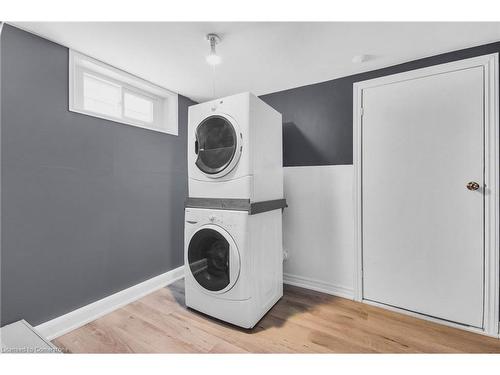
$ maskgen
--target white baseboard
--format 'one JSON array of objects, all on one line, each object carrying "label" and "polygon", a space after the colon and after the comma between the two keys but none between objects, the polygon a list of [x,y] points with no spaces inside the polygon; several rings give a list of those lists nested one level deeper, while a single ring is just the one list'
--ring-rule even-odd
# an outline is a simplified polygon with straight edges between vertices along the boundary
[{"label": "white baseboard", "polygon": [[61,316],[36,326],[37,332],[47,339],[52,340],[62,335],[80,327],[127,304],[135,301],[184,277],[184,265],[152,278],[80,308]]},{"label": "white baseboard", "polygon": [[345,298],[350,299],[354,299],[354,289],[336,285],[318,280],[300,276],[288,274],[283,274],[284,283],[287,284],[312,290],[328,294]]}]

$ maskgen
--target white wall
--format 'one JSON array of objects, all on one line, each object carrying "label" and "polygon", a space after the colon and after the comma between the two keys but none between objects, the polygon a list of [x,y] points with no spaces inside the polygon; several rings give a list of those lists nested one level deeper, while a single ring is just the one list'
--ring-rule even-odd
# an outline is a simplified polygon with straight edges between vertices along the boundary
[{"label": "white wall", "polygon": [[285,196],[289,206],[284,212],[284,248],[289,252],[289,257],[284,263],[284,277],[286,283],[305,287],[353,299],[354,273],[354,228],[353,165],[333,165],[327,166],[284,167],[284,178]]}]

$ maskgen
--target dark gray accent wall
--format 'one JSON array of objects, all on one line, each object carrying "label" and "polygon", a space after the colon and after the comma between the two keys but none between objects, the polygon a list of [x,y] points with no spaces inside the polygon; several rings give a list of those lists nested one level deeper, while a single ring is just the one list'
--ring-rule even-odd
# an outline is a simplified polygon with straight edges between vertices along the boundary
[{"label": "dark gray accent wall", "polygon": [[487,54],[500,52],[500,42],[494,43],[466,49],[438,55],[368,72],[354,75],[316,84],[283,91],[261,96],[260,98],[283,114],[283,158],[284,166],[302,166],[352,164],[353,157],[352,106],[352,83],[434,65]]},{"label": "dark gray accent wall", "polygon": [[1,37],[1,175],[2,179],[1,299],[1,326],[23,318],[34,326],[181,265],[183,261],[183,206],[187,191],[186,132],[187,124],[187,107],[194,102],[179,96],[179,136],[173,136],[83,115],[68,111],[68,49],[5,24]]}]

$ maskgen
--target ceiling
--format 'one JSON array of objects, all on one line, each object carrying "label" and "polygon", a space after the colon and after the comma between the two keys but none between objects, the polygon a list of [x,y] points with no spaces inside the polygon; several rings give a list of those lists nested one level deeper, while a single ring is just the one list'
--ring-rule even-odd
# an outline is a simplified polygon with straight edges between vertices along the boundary
[{"label": "ceiling", "polygon": [[[216,96],[220,97],[244,91],[250,91],[258,95],[274,92],[388,66],[436,54],[491,42],[500,41],[500,23],[452,23],[448,22],[430,23],[379,23],[333,22],[329,23],[257,22],[253,23],[243,22],[228,23],[220,22],[120,22],[21,22],[13,24],[125,70],[197,101],[203,101],[213,97],[213,69],[204,61],[209,48],[205,35],[210,32],[217,32],[223,39],[217,50],[224,61],[215,70],[215,83]],[[353,64],[353,57],[361,54],[370,55],[368,61]]]}]

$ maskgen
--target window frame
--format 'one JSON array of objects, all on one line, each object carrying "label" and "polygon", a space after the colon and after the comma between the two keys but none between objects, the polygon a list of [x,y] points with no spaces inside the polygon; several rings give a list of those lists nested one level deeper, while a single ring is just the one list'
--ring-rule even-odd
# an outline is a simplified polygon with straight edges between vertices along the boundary
[{"label": "window frame", "polygon": [[[178,95],[170,91],[138,77],[88,56],[70,49],[69,54],[69,111],[137,127],[172,135],[178,135]],[[85,73],[89,75],[114,85],[120,86],[121,90],[121,116],[117,117],[84,109],[84,97],[83,86]],[[124,100],[125,92],[146,99],[150,99],[153,103],[153,122],[147,122],[125,116]]]}]

